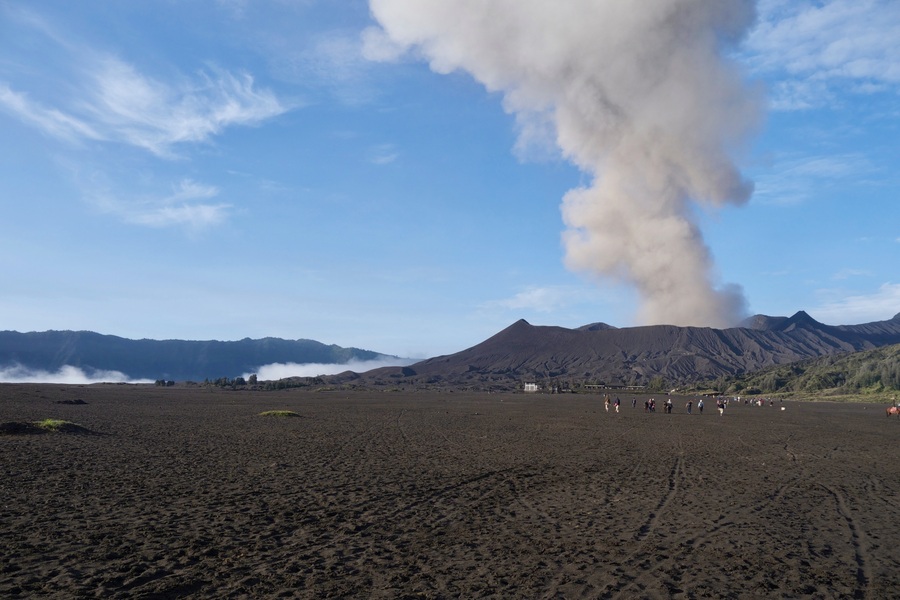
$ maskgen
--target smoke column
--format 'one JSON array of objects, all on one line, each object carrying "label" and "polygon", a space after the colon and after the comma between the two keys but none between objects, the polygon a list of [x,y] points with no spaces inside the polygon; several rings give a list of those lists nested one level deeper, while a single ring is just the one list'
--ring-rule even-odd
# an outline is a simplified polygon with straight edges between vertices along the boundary
[{"label": "smoke column", "polygon": [[560,206],[567,229],[563,234],[566,267],[632,284],[642,299],[637,317],[640,322],[722,327],[732,325],[741,317],[746,305],[739,286],[717,287],[713,261],[692,213],[700,206],[743,205],[749,198],[754,186],[742,177],[732,158],[760,119],[760,94],[744,85],[739,68],[726,57],[755,21],[753,0],[565,0],[370,0],[370,10],[382,29],[373,28],[363,35],[368,58],[387,60],[409,50],[421,53],[436,73],[465,70],[490,91],[503,93],[504,109],[516,117],[522,143],[549,130],[564,155],[592,178],[592,186],[570,190]]}]

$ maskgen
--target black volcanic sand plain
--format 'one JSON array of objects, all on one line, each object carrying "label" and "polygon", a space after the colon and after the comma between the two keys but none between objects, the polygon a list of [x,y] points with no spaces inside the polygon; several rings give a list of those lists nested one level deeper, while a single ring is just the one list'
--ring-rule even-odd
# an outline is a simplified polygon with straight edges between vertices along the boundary
[{"label": "black volcanic sand plain", "polygon": [[[0,385],[0,423],[26,423],[57,417],[82,426],[62,433],[0,433],[0,597],[5,598],[325,598],[897,598],[900,588],[900,421],[875,405],[785,402],[774,407],[731,406],[721,418],[708,401],[705,414],[687,415],[679,398],[674,414],[647,414],[626,396],[620,414],[605,411],[599,395],[251,391],[123,385]],[[298,417],[264,417],[267,410],[294,410]]]}]

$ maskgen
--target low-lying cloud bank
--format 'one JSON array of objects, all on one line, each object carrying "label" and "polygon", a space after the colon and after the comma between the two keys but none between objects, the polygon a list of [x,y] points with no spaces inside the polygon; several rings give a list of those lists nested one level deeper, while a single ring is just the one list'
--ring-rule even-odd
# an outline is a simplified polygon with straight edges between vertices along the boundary
[{"label": "low-lying cloud bank", "polygon": [[[340,364],[331,364],[309,363],[305,364],[289,363],[275,363],[261,366],[255,373],[259,381],[272,381],[292,377],[311,377],[336,374],[348,371],[360,373],[387,366],[404,366],[418,362],[419,359],[412,359],[387,357],[380,359],[365,361],[352,361]],[[248,378],[252,373],[245,373],[243,378]]]},{"label": "low-lying cloud bank", "polygon": [[[66,365],[55,371],[36,369],[18,364],[0,366],[0,383],[47,383],[70,384],[119,383],[145,384],[155,382],[148,379],[135,379],[120,371],[87,369]],[[352,361],[340,364],[331,364],[309,363],[305,364],[287,363],[275,363],[261,366],[255,373],[260,381],[269,381],[292,377],[310,377],[337,374],[348,370],[360,373],[386,366],[406,366],[420,359],[394,358],[386,357],[381,359],[366,361]],[[243,378],[248,378],[251,373],[244,373]]]},{"label": "low-lying cloud bank", "polygon": [[54,372],[31,368],[17,364],[0,367],[0,383],[48,383],[71,384],[116,383],[152,383],[152,380],[134,379],[119,371],[91,370],[85,370],[74,366],[66,365]]}]

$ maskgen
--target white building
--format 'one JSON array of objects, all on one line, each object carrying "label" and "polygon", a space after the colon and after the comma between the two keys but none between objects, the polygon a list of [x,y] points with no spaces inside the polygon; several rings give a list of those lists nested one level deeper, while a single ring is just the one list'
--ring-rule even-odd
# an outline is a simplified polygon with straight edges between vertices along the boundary
[{"label": "white building", "polygon": [[524,386],[524,391],[527,392],[537,392],[538,390],[538,385],[535,383],[525,383]]}]

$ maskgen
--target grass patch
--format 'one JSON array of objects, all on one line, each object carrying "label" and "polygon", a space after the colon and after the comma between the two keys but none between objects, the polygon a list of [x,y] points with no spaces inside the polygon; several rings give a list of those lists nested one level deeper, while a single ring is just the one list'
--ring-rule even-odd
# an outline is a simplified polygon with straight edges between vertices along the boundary
[{"label": "grass patch", "polygon": [[48,418],[34,423],[35,426],[48,431],[60,431],[61,429],[65,429],[73,427],[81,427],[76,424],[64,420]]},{"label": "grass patch", "polygon": [[41,421],[34,422],[33,425],[40,431],[70,434],[93,435],[98,435],[92,431],[78,424],[59,419],[48,418]]},{"label": "grass patch", "polygon": [[301,417],[301,415],[293,411],[287,410],[270,410],[259,413],[260,416],[281,417]]},{"label": "grass patch", "polygon": [[68,421],[58,419],[49,418],[41,421],[27,422],[14,422],[0,423],[0,434],[9,435],[41,434],[48,433],[80,434],[87,435],[99,435],[82,426]]}]

